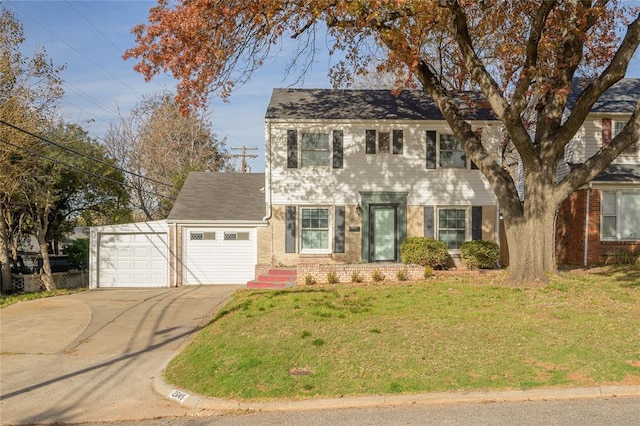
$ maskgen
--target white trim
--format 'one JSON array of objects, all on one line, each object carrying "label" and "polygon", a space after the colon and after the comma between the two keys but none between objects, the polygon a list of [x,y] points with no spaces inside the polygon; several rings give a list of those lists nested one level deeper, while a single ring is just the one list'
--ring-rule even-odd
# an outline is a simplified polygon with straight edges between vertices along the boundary
[{"label": "white trim", "polygon": [[[440,241],[439,236],[440,227],[439,226],[439,212],[442,210],[465,210],[465,241],[471,240],[471,218],[471,206],[463,205],[449,205],[443,206],[439,205],[435,206],[434,227],[434,236],[436,240]],[[451,253],[458,253],[461,251],[458,249],[447,249]]]},{"label": "white trim", "polygon": [[[299,205],[297,208],[297,221],[296,225],[298,230],[297,242],[299,247],[298,254],[332,254],[334,233],[332,231],[334,228],[334,205]],[[302,222],[302,209],[326,209],[328,212],[328,226],[327,228],[328,234],[327,249],[303,249],[302,238],[303,231]]]},{"label": "white trim", "polygon": [[[622,201],[620,196],[623,192],[627,194],[632,193],[640,196],[640,189],[630,190],[601,190],[600,193],[600,242],[631,242],[640,241],[640,233],[634,238],[622,238],[621,233],[621,213],[622,215],[621,206]],[[616,238],[606,237],[608,238],[603,237],[603,226],[604,222],[603,207],[604,206],[603,199],[605,193],[614,193],[616,206],[615,205],[616,229]],[[607,215],[607,217],[611,217],[613,215]]]}]

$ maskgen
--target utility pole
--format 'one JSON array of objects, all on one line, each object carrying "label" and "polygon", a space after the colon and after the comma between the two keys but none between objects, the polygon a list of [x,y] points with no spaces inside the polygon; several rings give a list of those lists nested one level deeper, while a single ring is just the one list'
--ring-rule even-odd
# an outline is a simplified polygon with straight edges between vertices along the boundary
[{"label": "utility pole", "polygon": [[247,147],[243,145],[242,147],[232,147],[231,150],[239,150],[243,153],[239,154],[229,154],[229,157],[234,158],[241,157],[242,161],[241,165],[241,169],[242,173],[247,173],[248,171],[247,158],[252,159],[258,158],[258,155],[254,154],[247,154],[246,151],[251,150],[258,150],[258,147]]}]

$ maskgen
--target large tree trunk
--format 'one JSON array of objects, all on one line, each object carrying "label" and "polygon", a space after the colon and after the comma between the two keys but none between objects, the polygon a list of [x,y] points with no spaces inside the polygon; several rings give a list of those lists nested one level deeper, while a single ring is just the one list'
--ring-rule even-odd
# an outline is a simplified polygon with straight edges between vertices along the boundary
[{"label": "large tree trunk", "polygon": [[522,208],[517,211],[504,210],[505,226],[509,251],[509,268],[512,281],[525,284],[547,283],[550,275],[554,274],[558,271],[555,259],[555,219],[558,206],[554,200],[554,190],[553,183],[555,170],[541,168],[537,170],[532,170],[525,171],[525,183],[526,193]]},{"label": "large tree trunk", "polygon": [[512,220],[513,224],[505,219],[505,226],[509,252],[509,268],[511,281],[515,283],[532,284],[549,282],[549,275],[558,272],[555,260],[555,247],[554,243],[555,231],[555,206],[547,205],[534,217],[525,217],[521,219]]}]

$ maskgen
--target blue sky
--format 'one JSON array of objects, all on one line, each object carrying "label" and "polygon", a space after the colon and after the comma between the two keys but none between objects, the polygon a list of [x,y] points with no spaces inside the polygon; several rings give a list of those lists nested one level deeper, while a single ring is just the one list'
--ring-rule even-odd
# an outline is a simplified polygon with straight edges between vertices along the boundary
[{"label": "blue sky", "polygon": [[[134,45],[134,39],[129,30],[135,25],[146,22],[148,11],[156,1],[144,0],[94,1],[15,1],[2,1],[7,9],[11,10],[23,25],[26,39],[22,50],[30,57],[37,48],[44,48],[55,65],[67,65],[62,75],[66,94],[60,105],[60,113],[64,120],[81,124],[94,137],[101,139],[110,123],[117,121],[117,109],[126,114],[142,96],[164,89],[174,90],[175,82],[170,76],[157,76],[148,84],[141,75],[133,70],[134,60],[122,61],[123,52]],[[289,58],[285,52],[282,56],[269,62],[254,75],[251,81],[236,91],[227,104],[215,98],[209,102],[209,111],[214,132],[227,140],[227,147],[258,147],[259,158],[250,161],[251,170],[257,172],[264,171],[264,115],[273,87],[287,87],[296,83],[296,74],[286,78],[284,71]],[[298,87],[329,88],[330,84],[328,77],[329,59],[324,51]],[[628,71],[627,77],[640,77],[640,54],[637,53]]]},{"label": "blue sky", "polygon": [[[13,13],[23,26],[26,40],[22,48],[24,54],[32,56],[36,49],[44,48],[55,66],[67,65],[62,75],[66,95],[60,105],[60,115],[67,121],[81,124],[92,136],[101,139],[110,123],[117,121],[118,109],[126,114],[143,95],[166,89],[174,91],[176,82],[169,76],[157,76],[148,84],[141,75],[133,70],[134,60],[125,61],[121,58],[124,51],[135,44],[130,31],[135,24],[146,23],[149,8],[157,2],[146,0],[96,1],[23,1],[3,1],[2,5]],[[208,109],[214,132],[227,140],[227,147],[258,147],[259,158],[249,161],[252,172],[264,171],[264,116],[273,87],[286,87],[295,83],[294,74],[286,79],[284,71],[289,59],[286,54],[269,62],[254,75],[250,82],[237,90],[226,104],[218,99],[210,100]],[[330,88],[328,73],[328,57],[324,55],[321,63],[315,64],[303,83],[295,87]]]}]

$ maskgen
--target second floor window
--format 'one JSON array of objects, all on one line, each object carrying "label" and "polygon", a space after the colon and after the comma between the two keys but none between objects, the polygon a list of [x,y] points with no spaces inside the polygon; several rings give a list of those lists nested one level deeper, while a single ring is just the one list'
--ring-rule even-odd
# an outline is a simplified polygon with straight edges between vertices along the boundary
[{"label": "second floor window", "polygon": [[[621,156],[629,157],[630,156],[634,157],[638,155],[638,140],[624,150],[620,155]],[[621,121],[614,121],[613,124],[613,138],[623,129],[627,122]]]},{"label": "second floor window", "polygon": [[303,167],[316,166],[329,166],[330,151],[329,142],[329,135],[321,133],[302,133],[301,156],[301,164]]},{"label": "second floor window", "polygon": [[453,135],[447,134],[441,134],[439,144],[439,168],[466,168],[466,154],[458,140]]}]

